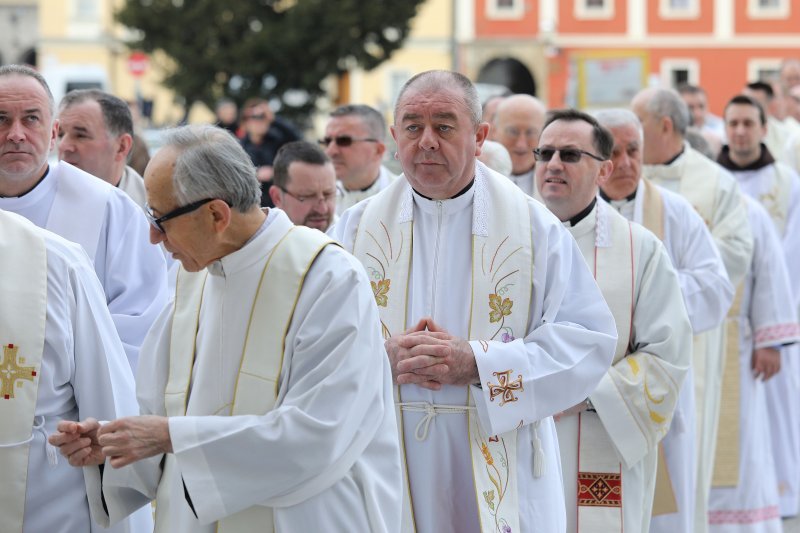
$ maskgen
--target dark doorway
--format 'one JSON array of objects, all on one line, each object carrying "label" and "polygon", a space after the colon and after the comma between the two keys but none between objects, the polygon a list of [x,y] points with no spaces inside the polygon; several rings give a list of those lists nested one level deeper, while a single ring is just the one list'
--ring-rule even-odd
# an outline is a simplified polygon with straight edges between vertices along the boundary
[{"label": "dark doorway", "polygon": [[478,75],[477,82],[480,83],[501,85],[507,87],[512,93],[525,94],[536,96],[537,90],[535,81],[532,75],[526,66],[518,60],[508,57],[503,58],[495,58],[486,63],[481,69]]}]

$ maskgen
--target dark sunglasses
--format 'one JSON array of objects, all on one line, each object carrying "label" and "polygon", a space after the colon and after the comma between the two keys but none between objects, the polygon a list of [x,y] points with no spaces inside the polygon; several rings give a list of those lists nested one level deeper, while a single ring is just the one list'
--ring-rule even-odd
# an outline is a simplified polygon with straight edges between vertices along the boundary
[{"label": "dark sunglasses", "polygon": [[561,161],[565,163],[578,163],[584,154],[598,161],[605,161],[605,159],[599,156],[589,152],[575,148],[537,148],[533,150],[536,161],[547,162],[551,161],[556,152],[559,152]]},{"label": "dark sunglasses", "polygon": [[330,137],[325,137],[319,140],[318,143],[323,146],[327,147],[332,141],[339,147],[346,147],[350,146],[355,142],[379,142],[378,139],[372,138],[354,138],[348,135],[344,135],[340,136]]},{"label": "dark sunglasses", "polygon": [[155,229],[162,233],[166,233],[161,224],[166,221],[194,211],[203,205],[214,200],[216,198],[208,198],[206,199],[200,200],[175,209],[160,217],[156,218],[150,207],[146,202],[145,207],[145,214],[148,221]]}]

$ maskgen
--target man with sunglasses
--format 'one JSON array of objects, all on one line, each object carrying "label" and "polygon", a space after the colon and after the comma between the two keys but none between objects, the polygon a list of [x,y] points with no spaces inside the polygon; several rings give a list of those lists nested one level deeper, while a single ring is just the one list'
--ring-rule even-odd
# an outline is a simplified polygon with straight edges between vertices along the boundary
[{"label": "man with sunglasses", "polygon": [[462,74],[446,71],[428,71],[412,77],[399,92],[392,129],[404,174],[385,190],[346,211],[331,233],[362,262],[371,279],[395,382],[407,479],[402,531],[483,533],[505,531],[520,533],[565,531],[564,501],[553,415],[585,399],[608,368],[615,343],[614,321],[571,236],[541,204],[521,192],[513,183],[476,160],[488,133],[488,124],[481,121],[481,103],[474,85]]},{"label": "man with sunglasses", "polygon": [[282,209],[294,224],[307,226],[325,232],[334,220],[339,192],[333,165],[323,151],[313,144],[305,141],[295,141],[282,146],[279,150],[274,162],[273,184],[268,191],[276,207]]},{"label": "man with sunglasses", "polygon": [[[632,99],[631,108],[641,122],[644,140],[643,147],[643,176],[688,200],[703,219],[710,231],[724,264],[731,284],[736,287],[742,282],[749,266],[753,250],[753,240],[745,206],[736,180],[722,167],[693,149],[685,140],[686,131],[689,124],[689,110],[680,95],[672,89],[649,88],[641,91]],[[708,496],[710,491],[716,451],[725,344],[725,326],[704,332],[705,350],[694,350],[698,423],[698,450],[697,497],[695,513],[695,533],[701,533],[708,530]],[[732,439],[723,439],[720,443],[729,443]]]},{"label": "man with sunglasses", "polygon": [[142,416],[119,419],[100,426],[95,420],[62,423],[52,440],[76,467],[106,464],[102,474],[103,502],[96,491],[90,501],[97,516],[112,523],[156,497],[156,531],[166,533],[210,533],[216,531],[345,531],[399,533],[402,478],[390,382],[391,374],[380,334],[378,314],[366,275],[357,261],[320,232],[293,224],[281,209],[261,210],[255,169],[235,138],[219,127],[200,125],[181,127],[166,134],[164,147],[153,157],[145,172],[153,242],[161,242],[181,262],[174,305],[165,309],[144,346],[137,390]]},{"label": "man with sunglasses", "polygon": [[323,137],[320,142],[334,166],[342,194],[337,203],[337,214],[341,214],[345,210],[362,200],[376,194],[388,186],[396,178],[382,163],[386,149],[385,140],[386,124],[380,112],[368,105],[356,104],[340,106],[332,112]]},{"label": "man with sunglasses", "polygon": [[20,214],[40,226],[81,245],[93,262],[96,273],[104,289],[108,307],[126,351],[131,367],[135,370],[140,347],[148,330],[167,301],[167,271],[165,259],[158,249],[149,244],[147,234],[148,226],[140,208],[121,190],[63,161],[50,165],[47,156],[53,147],[59,130],[59,121],[54,119],[55,102],[44,78],[32,68],[9,64],[0,69],[0,208]]},{"label": "man with sunglasses", "polygon": [[[702,219],[686,199],[654,184],[642,177],[643,139],[642,126],[635,114],[628,109],[604,109],[593,114],[599,123],[609,130],[614,140],[611,160],[614,164],[613,172],[600,188],[600,196],[626,218],[643,225],[661,239],[679,276],[683,298],[695,336],[722,325],[733,298],[734,291],[711,235]],[[666,464],[657,474],[660,479],[670,482],[658,484],[650,527],[650,533],[684,531],[692,531],[694,522],[696,453],[696,408],[693,372],[691,367],[681,388],[673,424],[662,442]],[[664,495],[674,495],[675,506],[664,505]],[[698,355],[702,353],[702,343],[697,342]]]},{"label": "man with sunglasses", "polygon": [[258,98],[246,101],[244,105],[241,118],[244,135],[241,140],[241,144],[251,159],[253,164],[257,169],[257,177],[261,185],[262,194],[261,199],[261,205],[265,207],[273,207],[269,193],[273,172],[273,162],[279,148],[289,142],[300,140],[302,137],[288,121],[276,116],[266,100]]},{"label": "man with sunglasses", "polygon": [[536,185],[545,204],[571,232],[614,315],[619,334],[613,363],[596,389],[585,399],[556,419],[566,502],[568,531],[611,533],[625,530],[648,531],[655,486],[658,444],[668,431],[678,399],[680,386],[691,363],[691,330],[676,273],[661,242],[641,225],[633,225],[597,196],[599,186],[607,181],[614,167],[610,159],[614,138],[591,115],[571,109],[550,112],[536,148]]}]

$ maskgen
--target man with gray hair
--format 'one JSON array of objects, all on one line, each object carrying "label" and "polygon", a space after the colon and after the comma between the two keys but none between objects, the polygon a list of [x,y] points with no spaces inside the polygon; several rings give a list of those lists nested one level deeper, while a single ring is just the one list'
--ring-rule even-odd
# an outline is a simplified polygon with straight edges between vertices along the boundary
[{"label": "man with gray hair", "polygon": [[97,492],[90,502],[96,514],[112,523],[156,497],[156,532],[205,533],[216,531],[399,531],[402,479],[390,382],[391,374],[380,333],[378,315],[363,267],[322,233],[292,223],[281,209],[261,210],[257,174],[246,153],[230,133],[210,125],[181,127],[165,135],[165,145],[152,159],[145,172],[152,242],[161,242],[181,262],[174,305],[167,307],[147,339],[139,368],[137,392],[142,415],[115,420],[101,426],[96,420],[61,423],[51,440],[75,466],[105,464],[102,482],[103,502]]},{"label": "man with gray hair", "polygon": [[140,346],[147,332],[167,301],[167,271],[164,257],[158,248],[151,246],[148,241],[148,225],[140,208],[122,191],[63,161],[49,165],[48,155],[56,140],[60,124],[53,117],[54,101],[46,81],[37,71],[25,66],[7,65],[0,68],[0,115],[3,119],[0,131],[0,209],[20,214],[34,223],[82,246],[94,264],[95,271],[104,289],[108,307],[126,351],[131,367],[135,370]]},{"label": "man with gray hair", "polygon": [[[743,200],[735,179],[722,167],[691,148],[684,138],[689,122],[688,108],[679,95],[672,89],[648,88],[639,92],[632,101],[632,109],[641,122],[644,136],[643,155],[643,175],[655,183],[681,195],[688,200],[704,220],[710,231],[724,264],[731,284],[736,287],[742,282],[749,266],[753,248],[753,241]],[[701,533],[708,529],[707,506],[717,445],[717,434],[725,348],[724,327],[706,332],[705,349],[695,347],[695,365],[696,395],[699,433],[698,450],[697,502],[695,513],[695,531]],[[736,437],[727,436],[721,443],[733,443]]]},{"label": "man with gray hair", "polygon": [[129,107],[126,102],[115,96],[97,89],[73,90],[64,96],[59,106],[58,154],[60,159],[105,181],[127,193],[141,208],[145,205],[145,194],[143,178],[127,164],[133,145],[133,123]]},{"label": "man with gray hair", "polygon": [[359,104],[339,106],[332,112],[325,130],[325,135],[319,142],[333,163],[343,196],[337,201],[337,215],[362,200],[376,194],[388,186],[396,177],[381,164],[386,150],[385,140],[386,124],[380,112],[370,106]]},{"label": "man with gray hair", "polygon": [[555,217],[507,179],[476,160],[488,133],[475,86],[460,73],[432,70],[412,77],[399,92],[392,129],[404,175],[383,191],[346,211],[330,233],[360,260],[370,275],[395,382],[407,478],[402,531],[434,532],[565,531],[565,509],[553,415],[585,399],[609,367],[616,337],[613,319],[573,239]]},{"label": "man with gray hair", "polygon": [[[642,126],[635,114],[628,109],[609,109],[596,112],[595,117],[611,134],[614,140],[611,158],[614,166],[611,175],[600,187],[600,196],[625,217],[643,225],[661,239],[678,274],[682,294],[694,335],[698,335],[721,325],[733,298],[734,291],[712,238],[702,219],[686,199],[655,184],[642,176],[643,142]],[[696,434],[695,396],[693,370],[692,366],[680,390],[674,421],[662,442],[665,460],[659,466],[650,532],[692,531],[695,504]]]}]

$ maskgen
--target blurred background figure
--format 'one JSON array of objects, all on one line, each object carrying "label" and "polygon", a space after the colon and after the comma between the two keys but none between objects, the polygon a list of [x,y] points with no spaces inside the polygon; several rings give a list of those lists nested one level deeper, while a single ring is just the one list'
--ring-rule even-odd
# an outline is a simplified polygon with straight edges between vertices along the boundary
[{"label": "blurred background figure", "polygon": [[510,176],[512,169],[512,161],[507,149],[503,145],[496,141],[486,140],[481,148],[481,153],[478,157],[479,160],[491,169],[505,176]]},{"label": "blurred background figure", "polygon": [[490,138],[500,143],[508,150],[512,163],[512,171],[509,177],[521,190],[530,196],[536,197],[536,188],[534,184],[534,167],[536,162],[532,151],[538,146],[539,137],[544,124],[547,110],[545,106],[538,98],[525,94],[517,94],[508,97],[500,102],[494,115],[493,127],[490,131]]},{"label": "blurred background figure", "polygon": [[689,109],[691,123],[704,137],[715,153],[718,153],[721,146],[725,141],[725,133],[724,122],[722,118],[711,113],[708,108],[708,102],[705,90],[701,87],[688,84],[683,84],[677,90]]},{"label": "blurred background figure", "polygon": [[257,169],[257,178],[261,184],[262,192],[261,206],[273,207],[268,191],[271,184],[273,172],[272,164],[279,148],[289,142],[301,140],[301,136],[289,122],[276,116],[265,99],[250,99],[243,105],[242,120],[242,126],[244,134],[241,140],[242,145]]},{"label": "blurred background figure", "polygon": [[238,113],[238,109],[235,102],[228,98],[223,98],[217,101],[215,108],[216,125],[227,130],[237,137],[241,137]]}]

